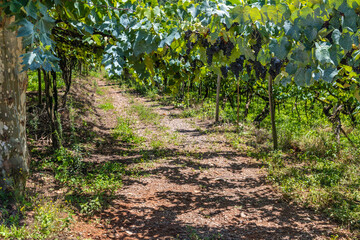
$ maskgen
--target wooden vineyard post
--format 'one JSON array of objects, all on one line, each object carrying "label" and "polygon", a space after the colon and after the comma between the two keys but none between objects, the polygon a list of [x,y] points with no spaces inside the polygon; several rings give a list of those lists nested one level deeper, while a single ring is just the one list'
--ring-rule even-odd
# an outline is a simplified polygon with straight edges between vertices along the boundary
[{"label": "wooden vineyard post", "polygon": [[239,83],[239,78],[236,78],[237,82],[237,124],[239,124],[240,119],[239,119],[240,103],[240,98]]},{"label": "wooden vineyard post", "polygon": [[217,78],[217,86],[216,101],[216,111],[215,122],[219,122],[219,99],[220,89],[221,79],[221,75],[219,74]]},{"label": "wooden vineyard post", "polygon": [[274,100],[273,95],[273,89],[272,82],[273,80],[270,74],[269,75],[268,87],[269,97],[269,103],[271,118],[272,131],[273,143],[273,147],[275,151],[278,147],[278,143],[276,127],[275,118]]}]

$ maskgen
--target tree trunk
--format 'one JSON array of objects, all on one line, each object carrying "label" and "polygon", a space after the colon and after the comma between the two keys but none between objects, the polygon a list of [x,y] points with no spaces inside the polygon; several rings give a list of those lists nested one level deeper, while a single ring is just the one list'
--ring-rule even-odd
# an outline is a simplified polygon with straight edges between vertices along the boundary
[{"label": "tree trunk", "polygon": [[200,100],[202,93],[202,83],[201,78],[199,82],[198,97],[198,102]]},{"label": "tree trunk", "polygon": [[50,72],[46,72],[44,69],[43,71],[45,86],[46,105],[46,109],[49,117],[50,125],[51,136],[53,148],[55,149],[59,148],[60,144],[59,142],[58,133],[56,125],[56,114],[54,110],[54,98],[53,93],[51,87],[52,83],[51,81]]},{"label": "tree trunk", "polygon": [[22,48],[21,39],[16,37],[17,33],[7,28],[15,20],[14,18],[8,19],[5,18],[0,24],[0,187],[4,190],[14,191],[15,190],[24,191],[26,180],[29,170],[29,156],[26,141],[26,97],[27,77],[26,72],[22,72],[20,55],[22,54]]},{"label": "tree trunk", "polygon": [[297,100],[298,102],[298,98],[296,95],[295,104],[294,102],[294,107],[297,113],[299,123],[300,121],[301,123],[301,118],[300,113],[297,106],[298,105]]},{"label": "tree trunk", "polygon": [[272,129],[273,145],[274,150],[276,150],[278,147],[278,143],[276,127],[275,120],[275,112],[273,95],[273,91],[272,82],[273,80],[271,76],[269,74],[268,86],[269,98],[269,102],[271,118]]},{"label": "tree trunk", "polygon": [[55,71],[50,72],[52,73],[53,86],[53,90],[54,106],[54,112],[55,114],[58,110],[58,99],[57,82],[57,76]]},{"label": "tree trunk", "polygon": [[240,79],[236,78],[237,82],[237,124],[239,124],[240,118],[240,114],[239,116],[240,112],[240,95],[239,84],[239,80]]},{"label": "tree trunk", "polygon": [[307,109],[307,100],[305,100],[305,114],[307,122],[308,124],[309,122],[309,121]]},{"label": "tree trunk", "polygon": [[253,98],[253,92],[250,92],[250,94],[248,94],[248,96],[245,107],[244,114],[244,120],[246,123],[247,119],[247,118],[251,102]]},{"label": "tree trunk", "polygon": [[208,84],[205,84],[205,95],[203,101],[209,96],[209,88]]},{"label": "tree trunk", "polygon": [[166,75],[164,78],[164,91],[166,94],[167,90],[167,85],[168,79]]},{"label": "tree trunk", "polygon": [[189,80],[187,88],[187,108],[191,107],[190,106],[190,90],[191,80],[189,75]]},{"label": "tree trunk", "polygon": [[221,75],[219,74],[217,78],[217,87],[216,102],[216,111],[215,122],[219,122],[219,96],[220,92],[221,80]]},{"label": "tree trunk", "polygon": [[40,107],[42,104],[42,93],[41,78],[41,71],[42,70],[38,69],[38,106]]},{"label": "tree trunk", "polygon": [[58,55],[59,55],[61,59],[59,63],[61,71],[62,71],[62,78],[66,86],[65,92],[62,98],[62,106],[63,108],[66,106],[67,96],[70,90],[72,82],[72,71],[75,64],[74,63],[74,59],[72,58],[69,59],[65,57],[63,52],[59,51],[58,50]]},{"label": "tree trunk", "polygon": [[82,63],[79,59],[78,63],[78,67],[79,75],[82,75]]}]

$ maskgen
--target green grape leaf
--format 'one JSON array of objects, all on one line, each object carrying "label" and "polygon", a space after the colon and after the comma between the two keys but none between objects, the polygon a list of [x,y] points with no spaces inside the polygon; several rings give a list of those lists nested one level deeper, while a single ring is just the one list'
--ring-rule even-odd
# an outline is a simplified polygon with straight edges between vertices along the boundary
[{"label": "green grape leaf", "polygon": [[336,75],[337,76],[339,72],[339,70],[333,66],[328,66],[330,67],[325,68],[322,75],[323,75],[322,78],[325,81],[329,83],[332,83]]},{"label": "green grape leaf", "polygon": [[270,50],[268,48],[264,48],[264,46],[259,52],[257,58],[257,59],[261,64],[265,66],[270,63],[271,59],[271,57]]},{"label": "green grape leaf", "polygon": [[23,61],[22,64],[27,65],[29,69],[33,70],[37,68],[36,63],[35,61],[34,61],[37,55],[35,55],[37,54],[33,52],[30,52],[26,53],[21,56]]},{"label": "green grape leaf", "polygon": [[352,39],[349,32],[345,33],[343,33],[340,38],[339,41],[339,45],[344,49],[348,51],[350,51],[352,48],[352,43],[353,45]]},{"label": "green grape leaf", "polygon": [[296,73],[298,67],[297,66],[297,65],[291,62],[288,64],[287,64],[286,68],[286,72],[290,75],[292,75]]},{"label": "green grape leaf", "polygon": [[335,29],[332,34],[332,38],[334,42],[334,43],[339,44],[339,43],[341,36],[341,32],[337,29]]},{"label": "green grape leaf", "polygon": [[254,61],[255,59],[254,53],[253,52],[251,48],[247,45],[245,40],[239,37],[237,40],[238,48],[239,46],[239,51],[243,54],[244,54],[246,59],[250,59]]},{"label": "green grape leaf", "polygon": [[307,66],[306,65],[309,63],[310,59],[310,52],[305,49],[304,45],[300,44],[300,45],[296,47],[293,51],[291,55],[291,58],[296,61],[301,65]]},{"label": "green grape leaf", "polygon": [[318,33],[318,30],[315,28],[311,28],[307,27],[306,29],[305,27],[305,35],[309,42],[310,42],[314,41],[317,37]]},{"label": "green grape leaf", "polygon": [[275,56],[282,60],[286,58],[290,49],[290,44],[287,38],[286,37],[282,37],[279,41],[276,39],[271,39],[269,46],[270,51],[274,53]]},{"label": "green grape leaf", "polygon": [[334,46],[333,44],[329,50],[330,56],[330,57],[333,62],[336,66],[340,64],[340,62],[344,55],[344,50],[338,45],[334,44]]},{"label": "green grape leaf", "polygon": [[331,59],[329,50],[331,46],[331,44],[327,42],[321,42],[319,43],[315,43],[316,48],[315,51],[315,56],[318,61],[323,64],[328,63],[333,63],[333,61]]},{"label": "green grape leaf", "polygon": [[357,24],[358,18],[356,12],[352,8],[348,6],[347,1],[344,1],[338,9],[344,16],[343,17],[342,26],[344,29],[347,28],[351,30],[352,31],[356,31],[357,29]]},{"label": "green grape leaf", "polygon": [[191,18],[196,18],[196,17],[199,13],[199,9],[197,7],[196,8],[194,4],[191,4],[188,8],[187,10],[189,14],[193,17]]},{"label": "green grape leaf", "polygon": [[354,97],[360,102],[360,91],[358,87],[354,93]]},{"label": "green grape leaf", "polygon": [[96,34],[92,35],[91,37],[99,47],[100,45],[101,47],[102,43],[100,39],[100,35]]},{"label": "green grape leaf", "polygon": [[14,13],[19,13],[21,9],[23,6],[21,2],[17,0],[11,0],[10,3],[10,11]]},{"label": "green grape leaf", "polygon": [[34,26],[31,22],[26,19],[22,19],[18,24],[22,26],[19,28],[17,37],[23,37],[28,36],[34,34]]},{"label": "green grape leaf", "polygon": [[169,46],[170,46],[173,41],[178,39],[181,37],[180,33],[178,32],[178,28],[174,28],[170,31],[172,32],[165,38],[161,41],[159,47],[161,48],[165,46],[165,44]]},{"label": "green grape leaf", "polygon": [[38,10],[34,2],[33,1],[29,1],[27,5],[23,8],[26,10],[27,15],[31,17],[36,20],[38,16],[38,14],[37,16]]},{"label": "green grape leaf", "polygon": [[299,68],[296,72],[294,76],[294,80],[295,84],[299,86],[303,86],[310,85],[311,83],[312,75],[312,71],[311,69]]},{"label": "green grape leaf", "polygon": [[284,22],[284,26],[285,34],[290,37],[297,41],[299,41],[301,36],[301,31],[298,23],[299,19],[296,19],[295,22],[295,24],[293,24],[288,20]]},{"label": "green grape leaf", "polygon": [[35,27],[39,32],[44,33],[51,34],[51,30],[54,25],[55,20],[50,17],[51,16],[46,15],[39,20],[35,26]]}]

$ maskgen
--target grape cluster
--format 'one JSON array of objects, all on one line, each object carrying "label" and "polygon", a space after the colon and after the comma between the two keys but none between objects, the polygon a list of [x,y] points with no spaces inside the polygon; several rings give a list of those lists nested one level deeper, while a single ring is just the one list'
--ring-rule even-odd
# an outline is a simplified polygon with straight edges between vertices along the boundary
[{"label": "grape cluster", "polygon": [[254,50],[255,54],[255,56],[257,56],[262,46],[261,36],[259,32],[257,31],[253,32],[253,33],[255,40],[256,38],[256,42],[253,46],[252,44],[252,49]]},{"label": "grape cluster", "polygon": [[207,39],[205,38],[201,38],[200,41],[201,45],[205,48],[207,49],[209,46],[210,45]]},{"label": "grape cluster", "polygon": [[[187,41],[186,44],[186,55],[189,55],[190,53],[190,52],[196,44],[198,40],[198,39],[194,42],[191,41],[190,38],[193,32],[191,30],[187,30],[185,33],[185,38],[183,38]],[[197,37],[199,37],[198,33],[196,32]]]},{"label": "grape cluster", "polygon": [[213,49],[210,47],[209,46],[206,50],[207,59],[207,63],[210,67],[211,66],[213,58],[213,54],[215,53]]},{"label": "grape cluster", "polygon": [[234,49],[235,46],[234,45],[231,41],[225,42],[223,41],[220,45],[220,49],[223,50],[224,55],[228,57],[230,57],[233,49]]},{"label": "grape cluster", "polygon": [[222,37],[219,37],[213,45],[211,45],[206,41],[205,43],[203,40],[203,45],[206,49],[207,58],[207,62],[210,66],[212,63],[213,55],[221,50],[222,50],[225,56],[229,57],[231,54],[231,53],[235,46],[234,45],[231,41],[226,42]]},{"label": "grape cluster", "polygon": [[195,71],[195,69],[203,66],[204,65],[200,60],[196,59],[192,61],[191,60],[190,65],[193,71]]},{"label": "grape cluster", "polygon": [[228,72],[230,69],[230,67],[226,66],[222,66],[220,69],[223,77],[226,78],[227,78],[228,74]]},{"label": "grape cluster", "polygon": [[159,68],[161,64],[161,61],[160,60],[156,60],[154,66],[156,67],[154,68]]},{"label": "grape cluster", "polygon": [[230,68],[233,73],[236,77],[237,79],[239,76],[241,71],[242,73],[243,69],[243,68],[245,57],[246,56],[242,55],[240,57],[236,59],[236,61],[230,64]]},{"label": "grape cluster", "polygon": [[234,23],[229,27],[227,27],[227,26],[224,22],[223,25],[225,27],[226,31],[229,31],[232,27],[237,26],[239,26],[239,23],[236,22]]},{"label": "grape cluster", "polygon": [[187,50],[186,49],[186,54],[189,55],[191,50],[192,50],[196,43],[194,43],[189,40],[188,40],[186,44]]},{"label": "grape cluster", "polygon": [[192,33],[192,31],[191,30],[187,30],[185,33],[185,40],[189,40]]},{"label": "grape cluster", "polygon": [[252,66],[249,64],[248,65],[247,63],[246,68],[248,75],[250,75],[252,70]]},{"label": "grape cluster", "polygon": [[352,67],[352,68],[355,73],[360,74],[360,67]]},{"label": "grape cluster", "polygon": [[271,59],[269,72],[272,77],[274,78],[280,73],[282,65],[282,61],[279,59],[275,57],[274,57]]},{"label": "grape cluster", "polygon": [[266,73],[267,71],[265,67],[258,61],[255,61],[253,65],[254,65],[255,74],[257,79],[264,78],[266,77]]}]

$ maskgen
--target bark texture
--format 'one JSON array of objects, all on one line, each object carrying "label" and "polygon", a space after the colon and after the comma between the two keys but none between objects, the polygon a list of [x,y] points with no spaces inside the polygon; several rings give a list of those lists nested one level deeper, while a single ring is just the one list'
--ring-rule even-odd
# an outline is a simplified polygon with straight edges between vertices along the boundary
[{"label": "bark texture", "polygon": [[219,100],[220,96],[219,98],[221,83],[221,75],[219,74],[217,78],[217,86],[216,101],[216,111],[215,122],[219,122]]},{"label": "bark texture", "polygon": [[21,60],[20,56],[22,51],[21,39],[16,37],[17,33],[7,27],[15,20],[13,18],[7,19],[0,23],[0,187],[7,190],[20,189],[24,189],[26,179],[29,169],[29,158],[26,140],[26,98],[27,76],[25,72],[21,72]]},{"label": "bark texture", "polygon": [[275,107],[273,93],[273,89],[272,84],[273,80],[271,76],[269,76],[268,86],[269,98],[269,103],[271,119],[272,128],[273,146],[274,150],[277,150],[278,146],[278,141],[276,128],[275,117]]}]

